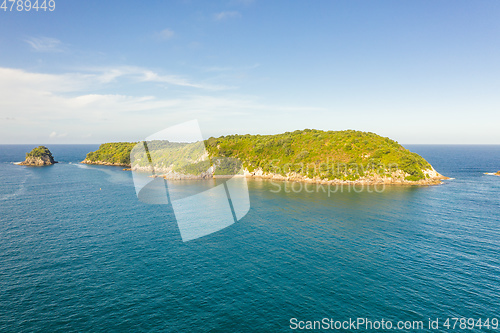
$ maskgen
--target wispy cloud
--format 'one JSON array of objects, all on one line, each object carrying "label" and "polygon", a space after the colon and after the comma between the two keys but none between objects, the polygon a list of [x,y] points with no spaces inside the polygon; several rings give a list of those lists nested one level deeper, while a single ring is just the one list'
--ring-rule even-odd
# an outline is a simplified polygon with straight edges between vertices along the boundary
[{"label": "wispy cloud", "polygon": [[95,80],[103,84],[114,82],[120,79],[129,79],[136,82],[155,82],[174,86],[199,89],[204,90],[228,90],[236,88],[234,87],[193,81],[185,77],[178,75],[159,73],[146,68],[133,66],[122,66],[118,67],[88,68],[89,73],[84,75],[83,79]]},{"label": "wispy cloud", "polygon": [[55,38],[45,37],[31,37],[25,40],[25,42],[29,44],[35,52],[62,52],[62,45],[61,41]]},{"label": "wispy cloud", "polygon": [[[280,117],[291,112],[304,112],[309,113],[320,109],[296,106],[292,107],[262,104],[255,97],[230,94],[225,95],[202,94],[202,89],[190,90],[193,85],[197,88],[201,84],[194,84],[181,77],[161,75],[153,71],[137,67],[125,67],[96,70],[92,73],[85,71],[75,73],[57,74],[34,73],[23,70],[0,67],[0,119],[5,119],[15,116],[17,121],[7,122],[0,122],[0,140],[14,142],[42,140],[49,138],[55,142],[78,142],[89,133],[94,133],[92,140],[98,141],[106,138],[116,140],[135,140],[159,127],[195,118],[219,127],[221,122],[231,122],[228,126],[239,125],[244,132],[248,118],[252,121],[261,121],[259,117],[255,117],[255,112],[263,112],[269,115],[271,110]],[[180,95],[167,97],[163,95],[134,95],[125,93],[119,89],[127,78],[142,92],[147,82],[164,82],[186,86],[186,92]],[[102,88],[110,93],[102,94],[94,92]]]},{"label": "wispy cloud", "polygon": [[[32,115],[42,111],[48,111],[47,115],[40,113],[40,117],[49,116],[58,110],[65,114],[74,110],[80,110],[89,107],[94,110],[114,110],[122,112],[127,111],[177,107],[182,105],[189,109],[205,109],[210,110],[214,109],[235,110],[257,110],[271,108],[275,110],[281,110],[288,111],[319,110],[319,108],[278,106],[273,106],[257,103],[254,98],[246,97],[219,97],[207,96],[199,94],[187,95],[182,99],[176,98],[165,99],[154,96],[132,96],[124,94],[102,94],[88,93],[101,83],[99,75],[91,76],[82,73],[60,74],[49,74],[33,73],[18,69],[0,68],[0,110],[24,110],[18,115],[25,114]],[[172,79],[156,75],[154,72],[150,72],[146,80],[160,81]],[[7,117],[10,115],[0,112],[0,116]],[[28,94],[30,99],[20,98]],[[34,84],[25,84],[32,81]]]},{"label": "wispy cloud", "polygon": [[194,81],[179,75],[160,73],[146,68],[133,66],[120,66],[116,67],[97,67],[83,68],[78,72],[66,73],[58,75],[29,72],[18,69],[6,68],[0,68],[0,89],[12,90],[16,88],[11,84],[22,86],[23,90],[29,90],[40,91],[39,86],[46,86],[50,88],[50,91],[60,93],[69,93],[77,91],[82,91],[90,89],[105,88],[116,83],[138,84],[145,83],[155,83],[189,89],[213,91],[233,90],[237,87],[232,86]]},{"label": "wispy cloud", "polygon": [[237,11],[222,11],[224,12],[217,13],[214,15],[214,19],[218,21],[224,20],[232,18],[237,18],[241,17],[241,14]]},{"label": "wispy cloud", "polygon": [[165,29],[157,33],[157,37],[162,40],[168,40],[172,39],[175,35],[175,32],[172,30],[168,28]]},{"label": "wispy cloud", "polygon": [[49,138],[53,139],[58,138],[63,138],[67,136],[68,135],[67,133],[63,133],[59,134],[56,132],[54,131],[49,134]]},{"label": "wispy cloud", "polygon": [[137,73],[142,76],[141,80],[145,82],[156,82],[165,83],[177,86],[196,88],[200,89],[213,90],[224,90],[233,89],[235,88],[223,85],[216,85],[199,83],[195,83],[188,80],[182,77],[174,75],[161,75],[152,71],[148,70],[144,70]]}]

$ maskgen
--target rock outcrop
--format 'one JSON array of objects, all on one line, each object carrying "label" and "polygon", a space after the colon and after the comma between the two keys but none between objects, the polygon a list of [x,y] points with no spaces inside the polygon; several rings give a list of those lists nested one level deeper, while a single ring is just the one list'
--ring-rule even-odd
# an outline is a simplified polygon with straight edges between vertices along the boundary
[{"label": "rock outcrop", "polygon": [[30,152],[26,154],[26,158],[24,162],[19,163],[19,165],[32,166],[45,166],[52,165],[59,162],[55,161],[52,154],[48,148],[44,146],[40,146],[35,148]]}]

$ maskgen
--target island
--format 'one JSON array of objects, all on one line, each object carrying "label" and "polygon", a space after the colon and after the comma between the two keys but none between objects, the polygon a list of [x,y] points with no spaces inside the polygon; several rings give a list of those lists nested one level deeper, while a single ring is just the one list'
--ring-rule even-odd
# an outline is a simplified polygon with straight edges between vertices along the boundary
[{"label": "island", "polygon": [[26,153],[26,158],[24,162],[19,163],[19,165],[30,166],[45,166],[52,165],[59,162],[55,161],[52,154],[48,148],[44,146],[40,146],[35,148],[28,153]]},{"label": "island", "polygon": [[237,174],[248,177],[323,183],[401,184],[418,185],[428,185],[441,184],[443,179],[450,179],[438,173],[423,157],[408,150],[395,141],[374,133],[351,130],[339,131],[325,131],[309,129],[273,135],[228,135],[192,143],[185,143],[162,141],[157,140],[137,143],[120,142],[102,144],[97,151],[89,153],[82,163],[91,164],[125,166],[133,171],[141,171],[154,172],[154,176],[159,176],[169,179],[226,177]]}]

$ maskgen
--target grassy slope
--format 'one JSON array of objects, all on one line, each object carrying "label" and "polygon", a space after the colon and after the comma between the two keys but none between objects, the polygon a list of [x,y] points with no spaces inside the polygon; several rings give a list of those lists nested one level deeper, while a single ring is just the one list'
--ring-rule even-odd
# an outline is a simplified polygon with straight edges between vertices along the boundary
[{"label": "grassy slope", "polygon": [[[291,171],[310,177],[318,176],[329,179],[343,179],[354,180],[369,174],[371,170],[377,170],[378,174],[397,169],[402,170],[409,174],[408,180],[418,180],[426,178],[422,170],[430,169],[431,165],[420,156],[409,151],[393,140],[372,133],[349,130],[343,131],[332,131],[305,130],[273,135],[233,135],[216,138],[210,138],[204,142],[211,158],[221,156],[239,159],[250,172],[260,168],[265,172],[271,172],[284,174]],[[92,161],[101,161],[113,163],[130,163],[130,152],[136,143],[108,143],[100,146],[99,151],[88,153],[87,160]],[[149,148],[155,165],[167,165],[172,162],[179,160],[167,145],[158,149]],[[195,152],[192,163],[199,154],[199,143],[184,145],[181,150],[185,152]],[[179,168],[187,170],[185,164]],[[144,157],[139,164],[146,162]]]}]

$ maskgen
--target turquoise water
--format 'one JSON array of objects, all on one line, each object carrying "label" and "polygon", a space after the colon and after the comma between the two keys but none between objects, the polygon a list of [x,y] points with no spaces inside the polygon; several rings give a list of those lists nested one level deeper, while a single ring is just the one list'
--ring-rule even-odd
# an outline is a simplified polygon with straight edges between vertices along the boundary
[{"label": "turquoise water", "polygon": [[[237,223],[214,234],[186,243],[182,241],[170,206],[145,205],[137,200],[130,173],[114,167],[87,166],[78,164],[95,146],[49,146],[59,164],[43,168],[15,166],[33,146],[0,146],[0,332],[122,332],[126,331],[199,332],[290,332],[290,319],[307,320],[365,318],[373,320],[415,320],[427,323],[429,318],[500,318],[500,178],[482,173],[500,171],[500,146],[408,146],[411,150],[421,154],[440,172],[454,179],[441,186],[423,187],[389,187],[380,193],[346,191],[334,193],[295,191],[274,193],[276,187],[268,181],[249,181],[251,207],[249,213]],[[475,328],[467,331],[499,331]]]}]

